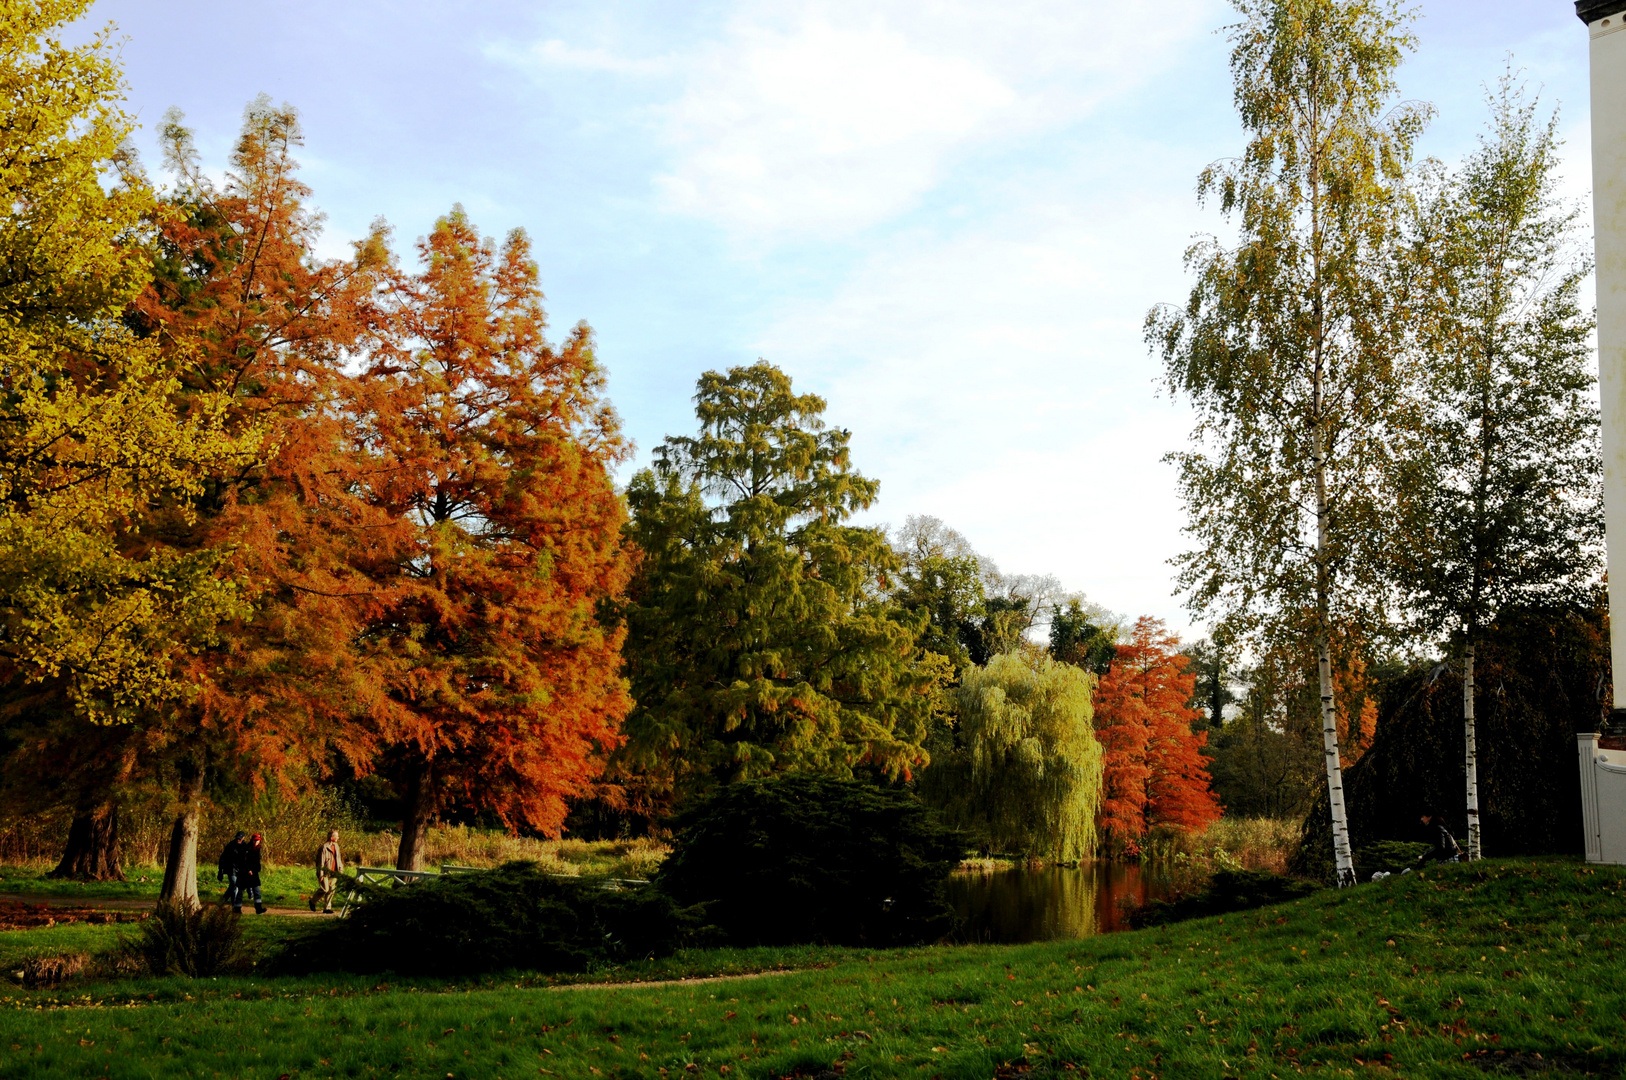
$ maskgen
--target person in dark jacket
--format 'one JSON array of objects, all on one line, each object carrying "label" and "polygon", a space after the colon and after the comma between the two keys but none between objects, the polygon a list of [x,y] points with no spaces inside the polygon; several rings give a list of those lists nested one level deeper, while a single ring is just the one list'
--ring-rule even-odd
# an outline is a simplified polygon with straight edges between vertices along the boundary
[{"label": "person in dark jacket", "polygon": [[1446,863],[1455,863],[1461,858],[1461,851],[1456,840],[1449,830],[1443,816],[1431,811],[1421,815],[1420,821],[1432,846],[1430,850],[1424,853],[1413,863],[1411,868],[1418,868],[1431,861]]},{"label": "person in dark jacket", "polygon": [[248,848],[247,835],[244,831],[238,831],[234,837],[223,849],[217,864],[217,880],[227,881],[225,901],[240,910],[241,896],[238,880],[238,868],[243,852]]},{"label": "person in dark jacket", "polygon": [[257,913],[263,915],[267,910],[262,900],[261,887],[261,876],[263,849],[263,839],[261,834],[255,833],[250,838],[240,857],[238,864],[238,878],[239,894],[233,906],[234,912],[240,914],[242,896],[246,894],[251,896]]}]

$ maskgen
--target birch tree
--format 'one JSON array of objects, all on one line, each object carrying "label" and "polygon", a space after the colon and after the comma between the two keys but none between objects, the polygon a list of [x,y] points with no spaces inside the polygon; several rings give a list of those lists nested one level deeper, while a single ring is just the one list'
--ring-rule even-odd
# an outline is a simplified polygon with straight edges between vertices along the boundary
[{"label": "birch tree", "polygon": [[1459,637],[1462,660],[1468,858],[1482,857],[1474,704],[1476,646],[1482,633],[1510,603],[1574,600],[1600,571],[1602,516],[1597,410],[1588,337],[1592,324],[1578,297],[1588,265],[1574,232],[1579,209],[1556,198],[1556,115],[1541,119],[1510,73],[1490,97],[1491,117],[1477,151],[1419,201],[1412,227],[1422,299],[1415,388],[1418,416],[1396,460],[1396,576],[1422,632]]},{"label": "birch tree", "polygon": [[1199,199],[1215,199],[1237,229],[1234,247],[1210,237],[1189,247],[1185,261],[1197,279],[1184,309],[1155,308],[1147,317],[1147,340],[1163,357],[1169,389],[1189,399],[1197,416],[1190,450],[1173,454],[1194,548],[1177,560],[1190,607],[1247,639],[1302,619],[1317,661],[1324,754],[1339,882],[1353,883],[1353,863],[1344,810],[1332,657],[1334,626],[1372,623],[1382,599],[1364,585],[1377,559],[1378,488],[1390,419],[1400,395],[1393,326],[1402,324],[1395,254],[1412,143],[1427,117],[1425,108],[1391,105],[1396,67],[1414,42],[1392,0],[1233,0],[1242,20],[1229,28],[1235,103],[1249,138],[1242,157],[1207,167],[1198,178]]}]

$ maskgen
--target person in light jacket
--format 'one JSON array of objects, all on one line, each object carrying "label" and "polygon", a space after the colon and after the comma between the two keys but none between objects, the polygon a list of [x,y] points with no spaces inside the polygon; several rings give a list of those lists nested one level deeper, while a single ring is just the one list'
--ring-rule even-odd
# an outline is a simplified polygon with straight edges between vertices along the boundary
[{"label": "person in light jacket", "polygon": [[333,913],[332,899],[340,877],[345,869],[340,847],[338,830],[334,829],[329,832],[326,842],[319,847],[316,858],[317,890],[310,898],[310,908],[314,913],[319,903],[323,905],[323,914]]}]

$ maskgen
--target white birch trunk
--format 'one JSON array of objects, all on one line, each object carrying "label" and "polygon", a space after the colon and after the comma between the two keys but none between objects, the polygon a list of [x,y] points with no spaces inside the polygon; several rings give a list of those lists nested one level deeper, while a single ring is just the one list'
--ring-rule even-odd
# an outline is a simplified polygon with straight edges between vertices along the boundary
[{"label": "white birch trunk", "polygon": [[1477,781],[1477,763],[1474,696],[1474,680],[1475,646],[1470,642],[1465,650],[1464,669],[1463,712],[1464,717],[1466,754],[1465,759],[1467,832],[1467,857],[1471,862],[1481,858],[1481,835]]},{"label": "white birch trunk", "polygon": [[1354,884],[1355,880],[1341,775],[1341,764],[1331,666],[1330,643],[1323,635],[1318,641],[1318,662],[1325,756],[1336,872],[1340,887]]},{"label": "white birch trunk", "polygon": [[[1339,887],[1356,884],[1341,775],[1341,763],[1330,650],[1330,587],[1326,565],[1328,502],[1326,493],[1325,454],[1322,429],[1318,422],[1313,434],[1313,453],[1317,494],[1318,617],[1321,623],[1317,636],[1318,668],[1322,723],[1336,874]],[[1315,392],[1318,414],[1321,398],[1321,383],[1318,369],[1315,381]]]}]

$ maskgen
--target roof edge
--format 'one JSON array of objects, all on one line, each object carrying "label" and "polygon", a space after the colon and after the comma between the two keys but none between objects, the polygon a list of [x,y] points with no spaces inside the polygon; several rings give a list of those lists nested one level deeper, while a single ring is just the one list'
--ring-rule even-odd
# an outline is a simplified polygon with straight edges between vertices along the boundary
[{"label": "roof edge", "polygon": [[1585,23],[1590,24],[1600,19],[1626,12],[1626,0],[1575,0],[1576,15]]}]

